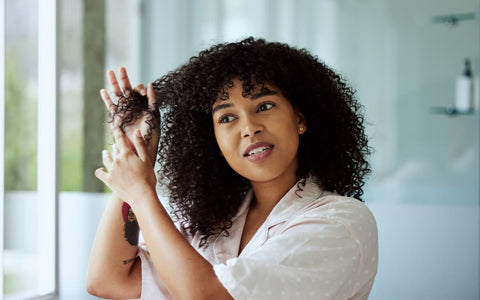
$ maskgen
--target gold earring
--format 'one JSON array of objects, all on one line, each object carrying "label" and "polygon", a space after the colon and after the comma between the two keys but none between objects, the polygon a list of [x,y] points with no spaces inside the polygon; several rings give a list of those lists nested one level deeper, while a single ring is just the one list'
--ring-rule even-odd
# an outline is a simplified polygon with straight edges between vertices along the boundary
[{"label": "gold earring", "polygon": [[304,129],[303,127],[299,127],[298,131],[300,132],[298,133],[303,133]]}]

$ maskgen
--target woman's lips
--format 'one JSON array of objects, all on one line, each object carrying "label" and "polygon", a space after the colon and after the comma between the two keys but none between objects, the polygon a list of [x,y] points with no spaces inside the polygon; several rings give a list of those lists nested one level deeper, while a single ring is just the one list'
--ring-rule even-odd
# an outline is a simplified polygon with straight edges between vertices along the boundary
[{"label": "woman's lips", "polygon": [[244,157],[245,157],[250,161],[259,161],[269,156],[274,146],[274,145],[268,143],[262,142],[258,142],[260,143],[256,143],[249,146],[244,153]]}]

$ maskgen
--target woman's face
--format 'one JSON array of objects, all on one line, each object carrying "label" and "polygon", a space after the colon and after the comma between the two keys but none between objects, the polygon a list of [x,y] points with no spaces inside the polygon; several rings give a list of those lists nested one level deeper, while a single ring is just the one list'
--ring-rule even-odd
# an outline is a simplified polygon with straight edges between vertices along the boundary
[{"label": "woman's face", "polygon": [[216,139],[220,149],[227,162],[237,173],[253,182],[266,182],[275,180],[283,176],[294,177],[298,165],[297,156],[299,141],[299,135],[305,133],[306,127],[303,116],[299,112],[295,111],[290,103],[277,88],[267,84],[263,87],[257,86],[248,98],[242,97],[242,82],[238,80],[233,80],[234,86],[229,92],[229,99],[224,101],[218,100],[212,105],[212,114]]}]

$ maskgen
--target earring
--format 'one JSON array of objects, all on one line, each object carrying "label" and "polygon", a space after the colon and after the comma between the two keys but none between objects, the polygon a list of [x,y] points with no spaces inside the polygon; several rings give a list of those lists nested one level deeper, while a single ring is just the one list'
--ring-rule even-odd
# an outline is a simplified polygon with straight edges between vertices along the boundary
[{"label": "earring", "polygon": [[300,134],[304,132],[304,128],[303,127],[299,127],[298,131]]}]

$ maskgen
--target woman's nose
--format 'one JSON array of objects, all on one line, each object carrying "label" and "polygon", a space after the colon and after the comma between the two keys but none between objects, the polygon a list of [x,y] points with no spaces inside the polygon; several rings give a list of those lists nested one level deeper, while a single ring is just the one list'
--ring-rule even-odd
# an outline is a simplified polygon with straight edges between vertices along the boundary
[{"label": "woman's nose", "polygon": [[243,138],[244,137],[249,137],[259,133],[263,130],[263,127],[260,122],[253,117],[245,117],[244,120],[241,133]]}]

